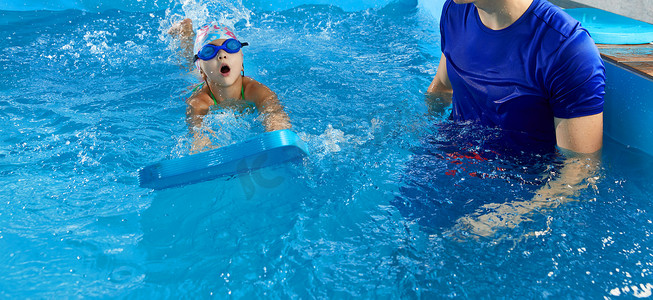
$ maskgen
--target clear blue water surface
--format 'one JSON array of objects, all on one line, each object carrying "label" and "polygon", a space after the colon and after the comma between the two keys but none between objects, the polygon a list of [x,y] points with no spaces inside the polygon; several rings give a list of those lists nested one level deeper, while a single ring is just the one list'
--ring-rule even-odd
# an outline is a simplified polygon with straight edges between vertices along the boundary
[{"label": "clear blue water surface", "polygon": [[[225,2],[209,4],[187,1],[152,12],[100,11],[0,11],[0,234],[0,298],[98,297],[103,298],[230,298],[601,298],[650,296],[653,288],[652,211],[653,158],[607,139],[598,183],[574,196],[574,201],[527,215],[530,220],[489,237],[463,239],[451,222],[487,203],[528,199],[560,167],[556,158],[537,157],[526,160],[497,157],[485,161],[464,157],[493,135],[493,131],[449,124],[443,118],[427,114],[423,93],[433,77],[439,57],[439,34],[437,22],[412,5],[393,5],[380,9],[346,12],[334,6],[303,6],[274,13]],[[137,169],[160,160],[188,155],[190,145],[184,116],[189,87],[198,81],[181,66],[175,42],[166,35],[167,27],[184,16],[201,22],[214,19],[234,25],[240,39],[251,43],[245,50],[247,74],[273,88],[286,107],[296,132],[305,140],[312,154],[305,161],[161,192],[138,188]],[[216,110],[205,121],[214,131],[213,142],[224,146],[263,132],[258,115]]]}]

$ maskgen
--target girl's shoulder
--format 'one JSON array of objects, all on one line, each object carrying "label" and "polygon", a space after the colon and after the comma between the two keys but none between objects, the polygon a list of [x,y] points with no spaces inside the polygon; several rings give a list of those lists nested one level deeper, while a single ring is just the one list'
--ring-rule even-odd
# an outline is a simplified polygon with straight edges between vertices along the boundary
[{"label": "girl's shoulder", "polygon": [[271,89],[269,88],[265,85],[259,82],[252,78],[248,77],[243,77],[243,88],[245,96],[249,99],[250,94],[251,95],[255,97],[272,93]]},{"label": "girl's shoulder", "polygon": [[204,81],[193,86],[191,86],[191,96],[188,98],[191,99],[197,97],[204,94],[204,95],[208,95],[208,90],[206,87],[206,85]]},{"label": "girl's shoulder", "polygon": [[203,108],[208,109],[213,103],[213,101],[209,94],[205,84],[201,83],[193,87],[191,95],[186,101],[187,104],[196,108]]},{"label": "girl's shoulder", "polygon": [[260,83],[251,77],[243,76],[242,79],[243,88],[246,90],[257,85],[260,85]]}]

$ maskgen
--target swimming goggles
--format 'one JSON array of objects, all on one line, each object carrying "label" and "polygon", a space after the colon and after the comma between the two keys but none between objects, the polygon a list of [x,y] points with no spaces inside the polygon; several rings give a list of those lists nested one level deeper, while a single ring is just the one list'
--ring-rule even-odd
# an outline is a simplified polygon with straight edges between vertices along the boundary
[{"label": "swimming goggles", "polygon": [[195,56],[194,61],[197,61],[197,59],[205,60],[205,61],[213,59],[217,55],[220,50],[223,50],[231,54],[239,52],[241,48],[248,45],[246,42],[242,43],[235,39],[226,39],[221,46],[217,46],[212,44],[208,44],[202,47]]}]

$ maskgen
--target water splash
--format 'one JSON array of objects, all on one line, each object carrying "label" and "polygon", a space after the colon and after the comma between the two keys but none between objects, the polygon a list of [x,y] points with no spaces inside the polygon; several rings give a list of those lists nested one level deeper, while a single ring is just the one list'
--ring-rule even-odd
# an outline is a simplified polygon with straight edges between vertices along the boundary
[{"label": "water splash", "polygon": [[191,19],[195,28],[212,21],[216,21],[231,27],[235,27],[238,22],[245,22],[245,26],[250,26],[250,20],[253,13],[243,5],[242,0],[231,1],[225,0],[212,1],[194,0],[181,0],[181,3],[177,3],[170,9],[166,10],[166,16],[161,23],[161,29],[166,32],[174,24],[186,18]]},{"label": "water splash", "polygon": [[335,128],[330,124],[328,124],[323,133],[318,135],[313,135],[303,132],[299,133],[300,138],[306,142],[307,142],[310,154],[318,160],[320,160],[326,156],[338,153],[342,151],[347,152],[355,151],[355,148],[366,143],[373,138],[373,133],[374,127],[362,132],[364,135],[360,136],[351,134],[345,134],[342,130]]},{"label": "water splash", "polygon": [[264,129],[261,121],[262,117],[255,111],[248,111],[240,112],[236,110],[226,109],[214,110],[202,117],[202,125],[198,127],[192,127],[188,133],[179,135],[175,138],[177,142],[171,152],[171,158],[176,158],[203,151],[215,149],[226,146],[246,140],[264,132]]}]

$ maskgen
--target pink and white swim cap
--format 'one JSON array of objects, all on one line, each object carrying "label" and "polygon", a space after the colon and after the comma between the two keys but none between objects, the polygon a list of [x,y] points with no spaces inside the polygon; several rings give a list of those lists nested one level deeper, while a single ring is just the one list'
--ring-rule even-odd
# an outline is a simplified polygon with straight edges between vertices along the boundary
[{"label": "pink and white swim cap", "polygon": [[236,35],[224,24],[219,24],[214,21],[213,22],[203,25],[197,32],[194,46],[193,50],[195,55],[204,46],[217,39],[231,39],[229,38],[237,39]]}]

